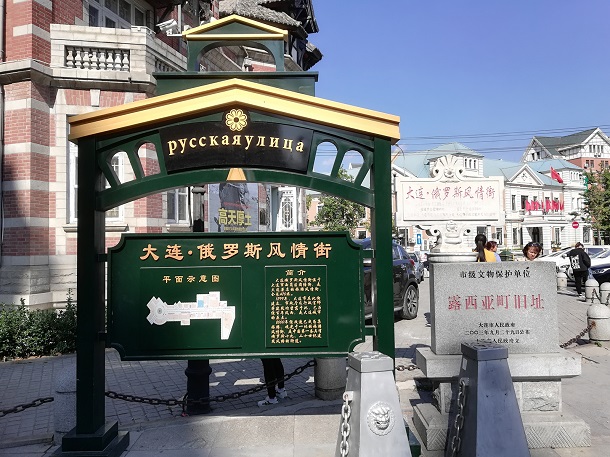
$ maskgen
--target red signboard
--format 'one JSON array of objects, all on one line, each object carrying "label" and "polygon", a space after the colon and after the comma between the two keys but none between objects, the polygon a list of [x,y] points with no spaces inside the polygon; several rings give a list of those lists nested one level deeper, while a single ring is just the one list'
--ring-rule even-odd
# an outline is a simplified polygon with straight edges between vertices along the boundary
[{"label": "red signboard", "polygon": [[575,229],[577,229],[579,226],[579,222],[577,221],[573,221],[572,223],[572,227]]}]

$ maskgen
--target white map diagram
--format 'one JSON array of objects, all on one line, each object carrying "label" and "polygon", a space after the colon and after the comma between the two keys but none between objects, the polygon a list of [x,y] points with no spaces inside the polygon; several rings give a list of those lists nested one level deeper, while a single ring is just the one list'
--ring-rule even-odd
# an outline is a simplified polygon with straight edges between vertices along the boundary
[{"label": "white map diagram", "polygon": [[226,341],[229,337],[235,320],[235,306],[227,306],[227,301],[220,301],[220,291],[212,291],[207,294],[196,294],[196,302],[178,302],[172,305],[169,305],[160,299],[153,296],[147,304],[150,312],[147,318],[150,324],[162,325],[168,322],[180,322],[181,325],[190,325],[191,320],[204,319],[202,320],[215,319],[220,319],[221,323],[221,339]]}]

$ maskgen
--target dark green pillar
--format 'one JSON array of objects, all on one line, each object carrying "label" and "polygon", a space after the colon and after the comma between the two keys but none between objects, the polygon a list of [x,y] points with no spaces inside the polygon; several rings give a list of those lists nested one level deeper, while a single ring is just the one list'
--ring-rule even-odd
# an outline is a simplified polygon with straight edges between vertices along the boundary
[{"label": "dark green pillar", "polygon": [[374,309],[373,321],[377,327],[377,331],[373,341],[373,348],[394,359],[395,355],[393,297],[392,226],[391,175],[391,153],[389,141],[375,138],[375,155],[372,175],[374,187],[374,208],[371,215],[373,247],[375,251],[375,258],[372,263],[372,274],[375,279],[376,288],[372,292],[376,299],[376,305]]},{"label": "dark green pillar", "polygon": [[109,423],[105,422],[105,275],[105,213],[96,209],[96,194],[104,185],[104,180],[96,161],[95,138],[85,138],[79,142],[78,183],[78,219],[77,262],[77,310],[76,427],[63,437],[61,446],[56,455],[69,456],[119,456],[129,443],[129,433],[119,433],[117,422]]}]

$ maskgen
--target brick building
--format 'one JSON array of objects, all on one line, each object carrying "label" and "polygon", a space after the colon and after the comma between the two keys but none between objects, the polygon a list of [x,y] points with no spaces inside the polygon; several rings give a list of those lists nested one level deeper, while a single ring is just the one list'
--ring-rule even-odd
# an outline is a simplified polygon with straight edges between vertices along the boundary
[{"label": "brick building", "polygon": [[[322,57],[319,51],[307,41],[308,34],[318,32],[311,1],[271,2],[260,0],[201,0],[194,2],[167,0],[66,0],[59,2],[48,0],[0,0],[0,51],[0,123],[2,130],[0,141],[0,225],[0,303],[17,303],[21,300],[33,307],[61,306],[76,283],[76,203],[78,148],[68,140],[68,117],[155,96],[156,85],[153,72],[186,71],[186,45],[179,31],[234,14],[238,14],[288,30],[290,36],[285,44],[285,66],[287,71],[306,71]],[[192,230],[191,189],[176,189],[127,204],[106,212],[106,245],[113,246],[125,232],[158,232]],[[266,51],[242,46],[229,46],[212,49],[200,63],[199,71],[274,71]],[[117,178],[123,182],[132,178],[122,155],[116,154],[111,164]],[[145,172],[158,170],[158,164],[153,153],[142,146],[139,157]]]}]

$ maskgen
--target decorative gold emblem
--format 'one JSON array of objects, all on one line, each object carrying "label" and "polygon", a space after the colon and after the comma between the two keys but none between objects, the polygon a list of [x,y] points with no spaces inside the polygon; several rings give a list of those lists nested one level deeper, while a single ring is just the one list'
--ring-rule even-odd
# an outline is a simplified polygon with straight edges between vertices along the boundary
[{"label": "decorative gold emblem", "polygon": [[247,115],[240,109],[233,109],[228,113],[226,115],[226,125],[233,131],[241,131],[247,124]]}]

